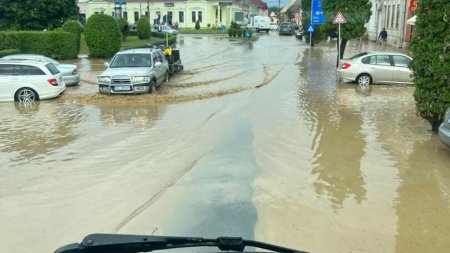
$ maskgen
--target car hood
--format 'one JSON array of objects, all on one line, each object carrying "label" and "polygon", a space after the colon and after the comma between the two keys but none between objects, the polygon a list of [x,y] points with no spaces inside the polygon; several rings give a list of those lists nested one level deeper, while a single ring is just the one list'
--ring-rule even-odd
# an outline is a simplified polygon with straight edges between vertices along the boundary
[{"label": "car hood", "polygon": [[119,75],[132,76],[143,76],[147,75],[151,72],[152,68],[150,67],[128,67],[124,68],[110,68],[106,69],[103,73],[100,74],[100,76],[115,76]]}]

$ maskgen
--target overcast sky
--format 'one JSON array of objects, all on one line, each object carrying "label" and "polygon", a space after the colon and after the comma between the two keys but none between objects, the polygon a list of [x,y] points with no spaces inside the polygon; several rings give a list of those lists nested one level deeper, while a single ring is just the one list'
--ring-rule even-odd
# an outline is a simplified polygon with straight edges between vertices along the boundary
[{"label": "overcast sky", "polygon": [[[265,1],[267,3],[269,7],[274,6],[278,7],[279,2],[277,1],[279,0],[262,0]],[[280,2],[281,8],[282,8],[287,5],[290,1],[291,0],[280,0]]]}]

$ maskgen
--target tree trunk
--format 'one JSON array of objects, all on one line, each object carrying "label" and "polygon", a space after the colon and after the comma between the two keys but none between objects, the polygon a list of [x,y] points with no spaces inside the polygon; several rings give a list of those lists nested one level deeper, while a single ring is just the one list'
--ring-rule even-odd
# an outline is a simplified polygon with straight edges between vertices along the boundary
[{"label": "tree trunk", "polygon": [[429,121],[432,127],[432,132],[437,133],[439,131],[439,127],[441,124],[443,120],[438,117],[440,116],[436,114],[430,119],[429,120]]},{"label": "tree trunk", "polygon": [[343,59],[343,56],[345,51],[347,40],[348,39],[342,39],[342,41],[340,45],[340,59]]},{"label": "tree trunk", "polygon": [[339,67],[339,61],[344,58],[343,57],[345,51],[347,40],[348,39],[342,39],[342,41],[340,44],[339,39],[337,39],[337,47],[339,51],[340,49],[340,59],[338,59],[339,55],[339,53],[336,58],[337,58],[336,67]]}]

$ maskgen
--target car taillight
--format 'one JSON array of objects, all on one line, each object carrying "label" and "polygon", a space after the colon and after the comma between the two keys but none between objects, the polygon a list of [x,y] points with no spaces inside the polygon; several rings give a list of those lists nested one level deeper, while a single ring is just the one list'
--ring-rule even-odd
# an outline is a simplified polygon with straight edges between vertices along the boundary
[{"label": "car taillight", "polygon": [[78,72],[77,68],[76,70],[75,68],[72,73],[74,75],[76,75]]},{"label": "car taillight", "polygon": [[58,81],[55,79],[48,79],[48,83],[53,86],[58,86]]},{"label": "car taillight", "polygon": [[347,69],[352,65],[349,63],[343,63],[342,68],[343,69]]}]

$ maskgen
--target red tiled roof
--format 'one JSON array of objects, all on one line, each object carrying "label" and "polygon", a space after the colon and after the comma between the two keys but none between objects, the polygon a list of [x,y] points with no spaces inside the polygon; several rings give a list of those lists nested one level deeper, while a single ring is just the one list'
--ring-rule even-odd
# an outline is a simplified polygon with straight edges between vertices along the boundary
[{"label": "red tiled roof", "polygon": [[261,0],[252,0],[253,3],[258,7],[264,10],[268,9],[267,3],[266,3]]}]

